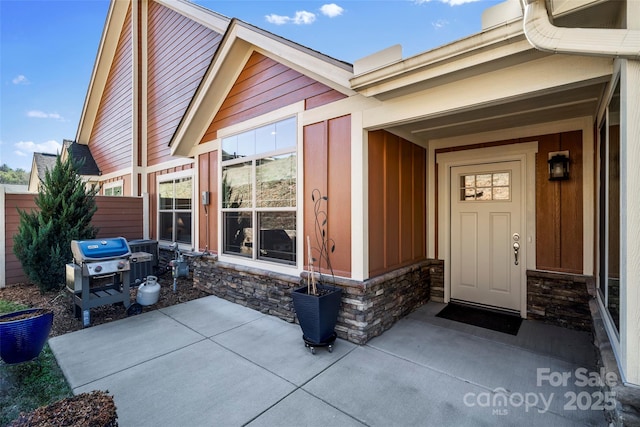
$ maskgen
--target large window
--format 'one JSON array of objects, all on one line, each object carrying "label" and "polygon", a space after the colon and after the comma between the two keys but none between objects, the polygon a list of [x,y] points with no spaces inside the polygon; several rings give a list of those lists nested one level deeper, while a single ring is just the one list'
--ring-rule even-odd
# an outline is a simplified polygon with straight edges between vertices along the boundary
[{"label": "large window", "polygon": [[296,264],[296,197],[297,175],[296,136],[297,132],[295,118],[291,118],[237,135],[222,139],[222,198],[223,252],[227,254],[288,264]]},{"label": "large window", "polygon": [[600,274],[599,287],[601,296],[615,327],[619,330],[620,318],[620,124],[620,83],[618,82],[606,113],[605,118],[600,128]]},{"label": "large window", "polygon": [[160,181],[158,190],[159,198],[158,206],[159,216],[159,240],[175,242],[186,244],[192,244],[192,178],[189,176],[164,180]]}]

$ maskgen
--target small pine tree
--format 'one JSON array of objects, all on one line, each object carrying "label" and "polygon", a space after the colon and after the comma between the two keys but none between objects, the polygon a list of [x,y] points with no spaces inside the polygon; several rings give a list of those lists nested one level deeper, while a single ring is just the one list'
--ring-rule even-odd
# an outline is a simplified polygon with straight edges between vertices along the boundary
[{"label": "small pine tree", "polygon": [[81,164],[68,158],[64,163],[58,155],[54,168],[47,171],[35,201],[38,209],[30,212],[19,210],[20,222],[17,233],[14,237],[14,252],[22,264],[24,271],[32,282],[38,285],[41,292],[63,288],[65,281],[65,265],[73,259],[70,246],[71,240],[94,239],[98,230],[90,224],[96,209],[95,196],[98,190],[95,186],[90,189],[86,188],[85,184],[77,173]]}]

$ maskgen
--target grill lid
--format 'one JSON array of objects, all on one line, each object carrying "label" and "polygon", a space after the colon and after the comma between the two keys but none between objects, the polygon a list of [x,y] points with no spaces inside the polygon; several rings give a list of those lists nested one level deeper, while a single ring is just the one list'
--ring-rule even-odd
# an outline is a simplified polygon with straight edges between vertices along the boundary
[{"label": "grill lid", "polygon": [[129,257],[131,253],[126,239],[122,237],[113,238],[90,240],[71,240],[71,247],[72,253],[76,263],[80,263],[88,261],[95,261],[108,259]]}]

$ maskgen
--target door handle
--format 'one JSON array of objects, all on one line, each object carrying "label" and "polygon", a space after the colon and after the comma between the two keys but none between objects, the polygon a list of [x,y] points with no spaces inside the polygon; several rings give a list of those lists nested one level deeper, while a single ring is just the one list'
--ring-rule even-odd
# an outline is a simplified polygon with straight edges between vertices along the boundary
[{"label": "door handle", "polygon": [[519,263],[518,255],[519,253],[520,245],[517,241],[513,243],[513,247],[515,260],[515,265],[518,265]]}]

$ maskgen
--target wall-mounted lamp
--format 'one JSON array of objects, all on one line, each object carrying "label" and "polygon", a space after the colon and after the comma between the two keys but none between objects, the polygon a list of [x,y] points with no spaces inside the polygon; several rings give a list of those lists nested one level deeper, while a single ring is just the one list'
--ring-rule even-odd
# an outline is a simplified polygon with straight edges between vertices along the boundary
[{"label": "wall-mounted lamp", "polygon": [[549,153],[548,157],[549,171],[549,180],[552,181],[565,180],[569,179],[569,151],[563,151],[559,152],[553,152]]}]

